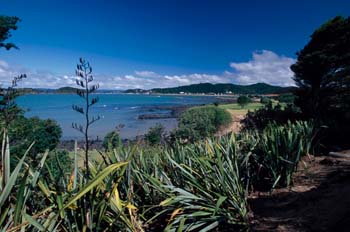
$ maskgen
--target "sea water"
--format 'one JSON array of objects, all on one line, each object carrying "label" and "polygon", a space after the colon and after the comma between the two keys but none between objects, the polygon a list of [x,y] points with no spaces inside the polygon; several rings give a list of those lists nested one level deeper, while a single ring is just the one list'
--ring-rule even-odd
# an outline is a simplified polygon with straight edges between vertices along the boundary
[{"label": "sea water", "polygon": [[[171,106],[190,105],[207,104],[215,101],[215,97],[205,96],[184,96],[162,95],[121,94],[95,94],[90,97],[99,97],[99,102],[91,108],[90,116],[100,116],[100,120],[91,125],[90,129],[90,133],[91,138],[98,138],[102,139],[106,133],[115,130],[118,125],[125,125],[120,131],[122,138],[133,138],[146,132],[157,123],[160,123],[169,131],[175,128],[178,122],[175,118],[144,120],[137,119],[139,115],[150,113],[170,113],[155,107],[164,106]],[[17,99],[17,103],[25,110],[25,116],[30,117],[37,116],[42,119],[55,119],[61,127],[63,132],[62,139],[77,139],[82,138],[81,134],[72,128],[72,123],[75,123],[84,125],[84,116],[71,109],[73,104],[84,106],[85,100],[74,94],[31,94],[21,96]]]}]

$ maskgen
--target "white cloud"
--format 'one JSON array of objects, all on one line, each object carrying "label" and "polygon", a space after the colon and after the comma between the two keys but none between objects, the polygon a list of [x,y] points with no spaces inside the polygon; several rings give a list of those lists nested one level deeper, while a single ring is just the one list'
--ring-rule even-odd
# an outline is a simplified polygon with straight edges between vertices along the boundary
[{"label": "white cloud", "polygon": [[50,72],[42,71],[34,71],[18,66],[13,66],[4,61],[0,60],[0,84],[4,86],[10,85],[13,78],[21,74],[26,74],[27,78],[24,79],[17,85],[21,87],[44,88],[57,88],[67,86],[71,86],[75,84],[75,76],[63,75],[57,75]]},{"label": "white cloud", "polygon": [[[199,73],[176,75],[159,74],[155,72],[147,70],[139,71],[135,71],[134,74],[119,76],[96,74],[94,76],[95,80],[100,84],[101,88],[108,89],[120,89],[139,88],[148,89],[162,87],[172,87],[191,84],[202,83],[226,83],[249,84],[263,82],[274,85],[287,86],[294,85],[292,78],[293,74],[289,66],[296,61],[292,58],[278,55],[271,51],[264,50],[260,52],[254,52],[250,61],[246,62],[230,62],[230,66],[234,71],[225,71],[221,74],[216,75],[214,74]],[[0,60],[0,84],[6,85],[10,84],[13,77],[23,73],[27,73],[27,78],[19,84],[20,86],[38,88],[57,88],[65,86],[75,86],[75,81],[76,77],[73,75],[58,75],[50,72],[31,70],[10,64],[4,61]]]},{"label": "white cloud", "polygon": [[153,78],[158,78],[162,76],[152,71],[149,71],[145,70],[143,71],[135,71],[135,74],[140,77],[144,77],[148,78],[146,77]]},{"label": "white cloud", "polygon": [[295,63],[295,59],[283,56],[280,56],[273,52],[268,50],[264,50],[260,52],[254,52],[251,60],[247,62],[238,63],[234,62],[230,63],[230,67],[232,67],[235,71],[234,73],[226,72],[226,75],[232,76],[234,82],[242,84],[251,84],[255,83],[262,82],[274,85],[285,86],[289,86],[294,85],[294,81],[292,79],[294,73],[290,70],[290,66]]}]

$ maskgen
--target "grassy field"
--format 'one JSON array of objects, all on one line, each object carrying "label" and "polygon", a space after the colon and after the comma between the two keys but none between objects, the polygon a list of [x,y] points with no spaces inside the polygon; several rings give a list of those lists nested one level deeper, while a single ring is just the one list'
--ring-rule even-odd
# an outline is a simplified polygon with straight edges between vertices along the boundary
[{"label": "grassy field", "polygon": [[[260,108],[264,106],[263,104],[256,102],[252,103],[247,104],[243,109],[239,104],[236,103],[219,105],[219,107],[227,110],[234,116],[240,116],[245,115],[248,111],[253,111]],[[287,106],[286,105],[286,103],[281,103],[277,101],[273,101],[273,106],[275,106],[278,104],[279,104],[283,107]]]},{"label": "grassy field", "polygon": [[232,114],[230,115],[236,116],[245,115],[248,111],[248,110],[252,111],[257,109],[263,106],[263,104],[259,103],[250,103],[243,108],[238,104],[237,103],[233,103],[231,104],[227,104],[219,105],[219,107],[227,110]]}]

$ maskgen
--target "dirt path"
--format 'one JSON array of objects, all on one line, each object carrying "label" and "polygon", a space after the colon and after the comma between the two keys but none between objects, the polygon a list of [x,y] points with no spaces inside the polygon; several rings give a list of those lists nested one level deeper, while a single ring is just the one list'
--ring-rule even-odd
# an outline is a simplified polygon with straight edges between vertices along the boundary
[{"label": "dirt path", "polygon": [[238,133],[241,129],[241,125],[240,121],[245,117],[246,112],[237,112],[233,110],[227,110],[230,112],[232,119],[232,121],[230,125],[224,128],[222,128],[215,134],[218,136],[222,136],[230,133],[231,132]]},{"label": "dirt path", "polygon": [[306,158],[294,178],[294,187],[275,190],[271,195],[267,193],[255,193],[250,197],[249,201],[252,213],[251,217],[252,231],[350,231],[350,157],[348,158],[336,158],[314,157]]}]

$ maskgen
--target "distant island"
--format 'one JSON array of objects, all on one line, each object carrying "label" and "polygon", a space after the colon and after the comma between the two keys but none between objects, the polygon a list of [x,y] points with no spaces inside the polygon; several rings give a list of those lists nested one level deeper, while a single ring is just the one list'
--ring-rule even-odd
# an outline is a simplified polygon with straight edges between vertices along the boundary
[{"label": "distant island", "polygon": [[209,83],[202,83],[198,84],[194,84],[176,87],[170,88],[155,88],[150,90],[138,89],[129,89],[124,91],[124,93],[139,93],[148,94],[152,93],[158,94],[156,93],[163,94],[279,94],[292,92],[295,87],[287,87],[275,86],[264,83],[258,83],[250,85],[240,85],[228,83],[213,84]]}]

